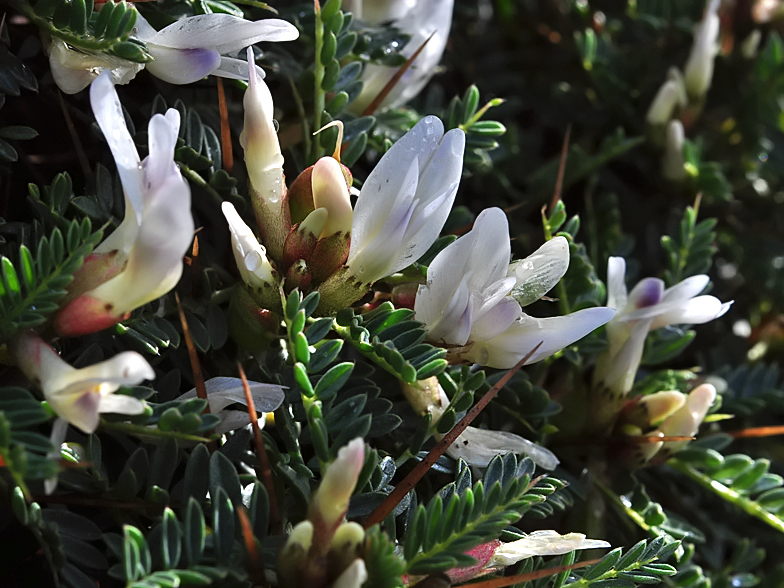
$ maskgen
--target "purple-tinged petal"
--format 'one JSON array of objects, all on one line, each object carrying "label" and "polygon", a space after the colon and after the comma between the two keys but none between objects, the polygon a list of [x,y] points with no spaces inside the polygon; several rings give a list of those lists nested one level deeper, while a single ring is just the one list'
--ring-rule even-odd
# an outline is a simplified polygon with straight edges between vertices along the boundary
[{"label": "purple-tinged petal", "polygon": [[147,64],[147,70],[155,76],[172,84],[180,85],[193,83],[207,76],[220,67],[221,63],[221,55],[217,50],[210,48],[190,48],[180,49],[149,43],[146,47],[155,60]]},{"label": "purple-tinged petal", "polygon": [[661,300],[664,290],[664,282],[657,278],[646,278],[638,282],[629,294],[627,302],[627,309],[630,311],[636,309],[652,307],[658,304]]}]

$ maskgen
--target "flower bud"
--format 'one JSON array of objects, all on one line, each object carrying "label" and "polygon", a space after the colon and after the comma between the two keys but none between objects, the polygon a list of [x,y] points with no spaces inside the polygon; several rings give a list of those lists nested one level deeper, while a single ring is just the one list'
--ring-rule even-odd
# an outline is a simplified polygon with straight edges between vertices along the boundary
[{"label": "flower bud", "polygon": [[642,425],[644,429],[650,426],[657,426],[684,405],[687,397],[682,392],[674,391],[663,391],[648,395],[641,398],[638,406],[645,412],[645,421]]},{"label": "flower bud", "polygon": [[280,585],[291,586],[298,586],[301,571],[307,564],[307,556],[313,542],[314,526],[311,521],[306,520],[299,523],[294,527],[285,544],[278,554],[277,568]]},{"label": "flower bud", "polygon": [[322,240],[336,233],[350,234],[353,216],[353,210],[350,203],[349,192],[340,164],[331,157],[322,157],[314,165],[311,178],[314,208],[326,208],[329,214],[327,222],[320,236]]},{"label": "flower bud", "polygon": [[337,457],[329,466],[318,488],[312,497],[308,517],[316,527],[327,533],[326,538],[331,537],[335,529],[342,520],[348,507],[349,500],[354,491],[359,474],[364,464],[365,448],[362,438],[356,438],[339,450]]},{"label": "flower bud", "polygon": [[702,21],[696,26],[692,49],[684,70],[684,81],[688,95],[694,100],[701,100],[705,95],[710,87],[714,68],[714,60],[718,50],[718,38],[720,30],[720,20],[717,12],[721,0],[711,0]]},{"label": "flower bud", "polygon": [[668,79],[660,88],[653,100],[646,116],[646,121],[653,126],[659,126],[664,125],[675,116],[677,110],[687,106],[688,100],[684,83],[683,77],[679,70],[673,67],[668,71]]},{"label": "flower bud", "polygon": [[285,242],[281,265],[283,270],[287,271],[290,266],[298,260],[303,260],[308,261],[311,257],[318,241],[319,236],[327,222],[329,214],[326,208],[318,208],[310,213],[299,225],[295,225],[287,237]]},{"label": "flower bud", "polygon": [[[716,389],[710,384],[702,384],[690,392],[686,400],[685,405],[664,421],[658,429],[666,436],[693,436],[697,433],[702,422],[716,399]],[[677,452],[688,444],[688,441],[673,441],[664,443],[664,449],[671,453]]]},{"label": "flower bud", "polygon": [[233,254],[244,283],[256,290],[274,286],[277,282],[277,273],[267,257],[265,248],[260,244],[250,229],[241,218],[232,204],[228,202],[224,202],[221,207],[230,229]]},{"label": "flower bud", "polygon": [[364,560],[359,558],[354,560],[350,566],[338,577],[332,585],[332,588],[360,588],[368,578],[368,574]]},{"label": "flower bud", "polygon": [[365,531],[363,527],[357,523],[353,522],[346,522],[338,527],[330,543],[329,552],[327,556],[329,569],[328,574],[331,578],[338,576],[352,565],[352,564],[360,555],[360,551],[365,539]]},{"label": "flower bud", "polygon": [[683,151],[685,136],[683,124],[678,120],[671,120],[667,125],[665,149],[662,161],[662,174],[668,180],[675,182],[681,182],[686,176],[685,164]]},{"label": "flower bud", "polygon": [[273,259],[280,261],[285,239],[289,232],[291,223],[287,204],[285,200],[286,189],[283,171],[283,158],[278,140],[276,124],[273,118],[274,109],[272,97],[266,84],[256,73],[252,49],[248,48],[249,85],[243,100],[245,114],[243,131],[240,136],[240,142],[245,152],[245,158],[250,184],[249,189],[262,240],[269,249]]}]

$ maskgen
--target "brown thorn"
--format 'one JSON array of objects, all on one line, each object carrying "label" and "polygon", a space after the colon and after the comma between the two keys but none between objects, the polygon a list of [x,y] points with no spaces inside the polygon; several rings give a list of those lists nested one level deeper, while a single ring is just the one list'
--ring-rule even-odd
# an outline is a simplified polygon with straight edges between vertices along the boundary
[{"label": "brown thorn", "polygon": [[254,583],[258,585],[265,585],[264,567],[262,558],[256,544],[256,540],[245,508],[240,504],[236,511],[240,522],[242,534],[246,549],[251,570],[251,573]]},{"label": "brown thorn", "polygon": [[473,588],[502,588],[516,584],[543,578],[564,572],[584,567],[598,563],[602,559],[594,559],[580,562],[570,565],[559,566],[511,576],[491,579],[475,583],[463,584],[466,586],[470,585]]},{"label": "brown thorn", "polygon": [[419,47],[412,55],[398,70],[361,114],[361,116],[368,116],[374,113],[376,110],[416,59],[435,34],[435,30]]},{"label": "brown thorn", "polygon": [[530,359],[544,342],[540,342],[513,367],[504,374],[498,381],[430,451],[421,462],[417,464],[373,512],[368,516],[363,525],[366,529],[383,521],[396,506],[433,466],[436,462],[465,430],[468,426],[481,412],[520,368]]},{"label": "brown thorn", "polygon": [[728,432],[727,434],[734,438],[753,438],[773,436],[784,434],[784,426],[766,426],[762,427],[749,428]]},{"label": "brown thorn", "polygon": [[567,128],[562,148],[561,157],[559,165],[558,175],[554,192],[549,209],[549,213],[551,216],[557,203],[561,198],[564,177],[570,139],[571,129],[571,122]]},{"label": "brown thorn", "polygon": [[238,370],[243,385],[249,417],[251,422],[259,467],[257,471],[257,475],[263,483],[268,495],[270,506],[270,523],[273,533],[281,533],[282,529],[277,499],[272,472],[266,450],[258,423],[258,418],[248,382],[243,368],[240,362],[237,362]]},{"label": "brown thorn", "polygon": [[[175,298],[183,331],[183,336],[185,340],[189,355],[190,362],[193,374],[197,396],[202,399],[208,400],[207,392],[198,356],[179,297],[175,291]],[[210,413],[209,402],[202,413]]]},{"label": "brown thorn", "polygon": [[231,130],[229,124],[227,105],[223,83],[221,77],[216,77],[217,82],[219,106],[221,129],[221,147],[223,168],[227,173],[232,174],[233,170],[233,151],[231,139]]},{"label": "brown thorn", "polygon": [[75,151],[81,167],[85,176],[89,176],[91,173],[91,168],[78,135],[76,131],[71,117],[66,107],[62,93],[58,90],[57,92],[61,108],[66,124],[69,133],[74,144]]}]

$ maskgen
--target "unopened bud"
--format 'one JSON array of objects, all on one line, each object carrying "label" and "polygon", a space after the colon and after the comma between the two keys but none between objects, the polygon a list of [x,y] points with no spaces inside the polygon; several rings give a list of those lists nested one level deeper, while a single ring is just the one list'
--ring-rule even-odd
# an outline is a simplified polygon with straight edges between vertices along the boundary
[{"label": "unopened bud", "polygon": [[322,526],[330,538],[335,529],[342,520],[348,507],[349,500],[354,491],[359,474],[364,464],[365,448],[362,438],[356,438],[339,450],[337,457],[329,466],[318,489],[312,497],[308,517],[316,526]]},{"label": "unopened bud", "polygon": [[335,532],[330,544],[329,552],[327,557],[330,577],[335,577],[350,566],[355,559],[360,556],[360,551],[365,539],[365,531],[363,527],[357,523],[353,522],[345,522]]},{"label": "unopened bud", "polygon": [[283,187],[281,179],[284,159],[279,144],[275,122],[273,118],[274,108],[271,94],[264,80],[260,78],[256,72],[252,49],[248,48],[249,85],[243,98],[244,114],[244,127],[240,137],[240,142],[245,152],[245,160],[251,184],[261,196],[273,202],[280,201]]},{"label": "unopened bud", "polygon": [[361,588],[368,578],[368,574],[364,560],[359,558],[354,560],[350,566],[338,577],[332,585],[333,588]]},{"label": "unopened bud", "polygon": [[311,212],[299,225],[294,226],[286,239],[281,264],[284,271],[287,271],[290,266],[297,260],[310,260],[324,226],[327,222],[328,214],[327,210],[322,207]]},{"label": "unopened bud", "polygon": [[281,585],[297,586],[303,569],[307,564],[307,555],[312,545],[314,533],[314,526],[308,519],[297,524],[293,529],[286,543],[279,553],[277,570]]},{"label": "unopened bud", "polygon": [[648,395],[641,398],[639,404],[645,411],[646,425],[651,426],[656,426],[682,407],[686,401],[687,396],[678,391],[663,391]]},{"label": "unopened bud", "polygon": [[665,149],[662,161],[662,174],[668,180],[675,182],[682,181],[686,176],[685,162],[683,151],[685,136],[683,124],[678,120],[673,120],[668,123],[666,135]]},{"label": "unopened bud", "polygon": [[314,250],[311,260],[311,266],[314,283],[320,284],[342,267],[346,261],[350,248],[350,234],[342,232],[337,232],[328,237],[319,240]]},{"label": "unopened bud", "polygon": [[688,101],[683,76],[677,68],[671,68],[668,74],[668,78],[660,88],[653,100],[646,116],[646,121],[653,126],[659,126],[664,125],[675,116],[677,110],[686,106]]},{"label": "unopened bud", "polygon": [[353,210],[350,203],[349,192],[340,164],[331,157],[321,157],[314,166],[311,177],[312,185],[313,200],[315,208],[326,208],[329,213],[327,222],[319,238],[326,238],[336,233],[350,233],[353,216]]},{"label": "unopened bud", "polygon": [[312,275],[309,267],[306,261],[302,259],[299,259],[290,266],[286,273],[285,285],[287,292],[297,288],[303,291],[307,291],[310,287],[312,280]]},{"label": "unopened bud", "polygon": [[720,20],[717,14],[720,0],[711,0],[702,21],[696,26],[692,49],[684,70],[685,87],[690,97],[694,100],[701,100],[707,92],[710,86],[713,74],[715,57],[718,51],[718,38],[720,30]]},{"label": "unopened bud", "polygon": [[253,289],[261,289],[268,286],[273,285],[277,282],[277,273],[267,257],[265,248],[260,244],[248,226],[241,218],[232,204],[225,201],[222,205],[222,210],[229,225],[231,236],[232,248],[237,265],[244,282]]}]

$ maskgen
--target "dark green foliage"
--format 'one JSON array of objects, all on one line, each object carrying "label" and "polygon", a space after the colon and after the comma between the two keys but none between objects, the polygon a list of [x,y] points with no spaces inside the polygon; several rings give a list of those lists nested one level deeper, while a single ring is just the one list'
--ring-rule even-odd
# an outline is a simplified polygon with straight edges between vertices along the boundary
[{"label": "dark green foliage", "polygon": [[456,486],[452,485],[431,499],[427,506],[419,505],[413,513],[404,547],[404,555],[407,561],[407,571],[412,574],[438,573],[456,567],[471,565],[475,560],[463,552],[493,539],[507,525],[515,522],[534,505],[544,501],[547,496],[563,486],[563,482],[554,478],[544,477],[532,481],[533,463],[525,458],[518,463],[513,453],[503,457],[497,457],[489,464],[483,480],[476,482],[473,487],[458,492]]},{"label": "dark green foliage", "polygon": [[2,281],[0,285],[0,341],[5,341],[20,329],[40,326],[59,308],[57,303],[66,293],[66,288],[86,257],[101,240],[103,234],[99,231],[93,233],[89,220],[85,219],[81,222],[72,220],[64,234],[56,227],[49,238],[44,237],[39,241],[34,254],[24,245],[20,246],[17,263],[6,257],[0,258]]},{"label": "dark green foliage", "polygon": [[403,381],[410,383],[436,375],[444,370],[447,364],[445,359],[446,351],[423,342],[426,334],[422,323],[411,319],[413,312],[407,309],[396,309],[389,303],[385,302],[372,311],[359,316],[355,315],[352,310],[340,311],[336,317],[336,323],[341,328],[339,333],[346,338],[369,359],[386,370],[400,377]]}]

